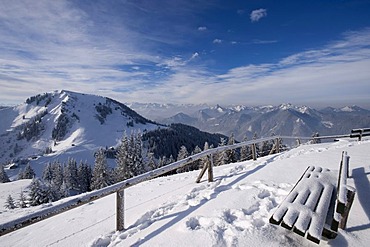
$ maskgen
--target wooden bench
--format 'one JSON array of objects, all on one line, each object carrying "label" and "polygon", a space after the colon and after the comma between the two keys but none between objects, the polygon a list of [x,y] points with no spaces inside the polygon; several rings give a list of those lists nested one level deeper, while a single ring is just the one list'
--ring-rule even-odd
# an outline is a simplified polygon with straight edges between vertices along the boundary
[{"label": "wooden bench", "polygon": [[349,157],[346,152],[342,152],[342,160],[340,164],[339,175],[325,168],[314,166],[309,166],[295,185],[288,195],[269,219],[270,223],[281,226],[298,234],[318,244],[323,237],[329,239],[336,238],[338,227],[344,229],[345,227],[349,211],[353,202],[355,191],[347,185],[346,181],[348,177],[349,161]]}]

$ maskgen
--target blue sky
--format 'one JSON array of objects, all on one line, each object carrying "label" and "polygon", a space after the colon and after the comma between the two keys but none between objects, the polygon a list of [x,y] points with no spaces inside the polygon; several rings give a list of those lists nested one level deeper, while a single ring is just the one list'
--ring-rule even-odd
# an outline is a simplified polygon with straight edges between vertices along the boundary
[{"label": "blue sky", "polygon": [[120,1],[106,0],[98,1],[0,0],[0,104],[19,104],[28,97],[39,93],[64,89],[107,96],[125,102],[192,103],[261,105],[287,103],[317,107],[350,105],[355,104],[370,108],[370,0],[336,1],[312,1],[216,0],[212,1],[180,0],[132,0]]}]

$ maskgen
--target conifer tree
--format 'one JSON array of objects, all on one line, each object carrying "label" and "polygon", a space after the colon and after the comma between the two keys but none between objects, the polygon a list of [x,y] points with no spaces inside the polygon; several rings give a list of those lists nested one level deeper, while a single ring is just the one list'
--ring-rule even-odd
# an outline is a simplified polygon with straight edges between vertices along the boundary
[{"label": "conifer tree", "polygon": [[52,164],[52,183],[56,188],[60,188],[62,185],[64,180],[63,175],[63,168],[62,164],[58,161],[54,161]]},{"label": "conifer tree", "polygon": [[12,209],[16,208],[16,206],[14,200],[10,194],[9,194],[4,205],[4,207],[8,209]]},{"label": "conifer tree", "polygon": [[23,190],[21,190],[20,195],[19,201],[18,204],[20,208],[26,208],[27,206],[26,200],[26,196],[24,194]]},{"label": "conifer tree", "polygon": [[[189,154],[186,147],[183,144],[180,148],[177,158],[177,161],[184,159],[189,156]],[[177,173],[179,173],[183,172],[188,171],[189,168],[186,166],[178,169],[177,168]]]},{"label": "conifer tree", "polygon": [[78,172],[79,188],[80,192],[83,193],[89,191],[90,191],[91,183],[91,178],[92,174],[91,173],[91,169],[89,165],[85,162],[83,162],[81,161],[78,168]]},{"label": "conifer tree", "polygon": [[122,181],[131,177],[132,175],[129,169],[129,158],[130,160],[129,153],[129,141],[127,136],[124,132],[120,145],[117,147],[116,160],[117,165],[115,169],[115,179],[117,182]]},{"label": "conifer tree", "polygon": [[42,183],[40,179],[36,178],[34,178],[31,183],[29,189],[30,187],[29,197],[31,207],[32,206],[36,206],[45,203],[49,202],[49,198],[44,184]]},{"label": "conifer tree", "polygon": [[68,197],[69,195],[69,189],[67,187],[65,182],[63,180],[63,182],[60,187],[59,189],[60,197],[61,198]]},{"label": "conifer tree", "polygon": [[[234,148],[229,150],[225,150],[225,164],[227,164],[237,162],[237,153]],[[228,145],[234,145],[235,143],[235,141],[234,134],[232,133],[229,138],[227,144]]]},{"label": "conifer tree", "polygon": [[166,159],[166,165],[169,164],[173,163],[174,161],[175,163],[175,160],[172,155],[172,153],[168,159]]},{"label": "conifer tree", "polygon": [[[245,161],[249,158],[251,150],[250,152],[250,149],[248,145],[244,145],[246,146],[242,146],[240,152],[240,161]],[[246,142],[247,141],[247,137],[245,136],[243,140],[243,142]]]},{"label": "conifer tree", "polygon": [[[226,156],[226,155],[225,151],[220,151],[218,152],[217,153],[215,159],[216,162],[213,164],[216,166],[220,166],[225,164]],[[225,139],[221,137],[220,140],[219,147],[225,146],[226,145],[226,141]]]},{"label": "conifer tree", "polygon": [[108,167],[105,155],[103,149],[100,149],[96,154],[95,161],[95,165],[92,173],[91,188],[93,190],[100,189],[112,184],[113,183],[113,179],[111,176],[111,172]]},{"label": "conifer tree", "polygon": [[53,171],[51,163],[49,163],[44,167],[43,172],[42,179],[46,182],[51,183],[53,179]]},{"label": "conifer tree", "polygon": [[159,159],[158,166],[158,168],[165,166],[167,163],[167,159],[164,155],[163,157]]},{"label": "conifer tree", "polygon": [[67,164],[67,165],[64,170],[64,181],[68,190],[77,191],[79,190],[79,186],[77,170],[77,163],[73,158],[69,158]]},{"label": "conifer tree", "polygon": [[133,162],[133,172],[134,176],[136,176],[146,172],[143,160],[142,153],[142,136],[140,132],[135,136],[134,141]]},{"label": "conifer tree", "polygon": [[150,152],[147,153],[148,159],[147,166],[150,170],[154,170],[158,168],[158,166],[156,162],[154,157],[154,153]]},{"label": "conifer tree", "polygon": [[183,144],[180,148],[177,158],[177,161],[184,159],[189,156],[189,154],[187,149]]},{"label": "conifer tree", "polygon": [[10,182],[9,178],[4,169],[3,165],[0,164],[0,183],[5,183]]}]

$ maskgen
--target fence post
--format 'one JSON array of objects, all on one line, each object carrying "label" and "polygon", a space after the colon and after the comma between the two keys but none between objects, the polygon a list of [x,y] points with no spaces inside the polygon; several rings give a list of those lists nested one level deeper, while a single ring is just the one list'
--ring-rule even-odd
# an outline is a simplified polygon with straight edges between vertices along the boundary
[{"label": "fence post", "polygon": [[253,160],[256,160],[257,159],[256,155],[257,157],[256,152],[256,145],[254,142],[251,146],[252,156]]},{"label": "fence post", "polygon": [[123,189],[116,192],[116,230],[119,231],[123,231],[124,229],[124,191]]},{"label": "fence post", "polygon": [[213,154],[211,153],[209,157],[209,161],[210,160],[208,163],[208,182],[213,182]]},{"label": "fence post", "polygon": [[199,175],[196,180],[196,183],[199,183],[205,172],[208,168],[208,166],[209,160],[207,163],[203,164],[203,167],[200,174]]},{"label": "fence post", "polygon": [[361,141],[362,139],[363,129],[361,129],[359,134],[358,141]]}]

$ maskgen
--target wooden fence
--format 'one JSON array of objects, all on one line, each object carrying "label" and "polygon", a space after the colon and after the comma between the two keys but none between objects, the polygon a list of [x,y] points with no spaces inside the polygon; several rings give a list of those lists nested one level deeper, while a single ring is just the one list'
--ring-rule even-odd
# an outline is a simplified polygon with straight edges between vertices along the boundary
[{"label": "wooden fence", "polygon": [[[114,193],[116,193],[116,230],[120,231],[124,230],[124,190],[132,186],[186,166],[186,165],[204,157],[208,157],[209,161],[204,166],[195,182],[199,183],[200,182],[207,169],[208,171],[208,181],[213,182],[213,155],[219,152],[240,148],[244,146],[251,146],[251,149],[253,160],[257,160],[256,144],[268,141],[274,141],[273,149],[270,151],[279,152],[280,140],[284,139],[307,140],[323,139],[328,138],[324,136],[318,137],[301,137],[279,136],[273,136],[239,143],[233,145],[223,146],[206,150],[170,164],[134,177],[96,191],[89,192],[66,200],[65,202],[43,209],[33,213],[5,223],[0,224],[0,236],[25,227],[83,205],[104,197]],[[353,130],[351,135],[334,136],[330,136],[330,138],[352,137],[361,139],[361,137],[370,135],[370,127],[369,129]]]}]

